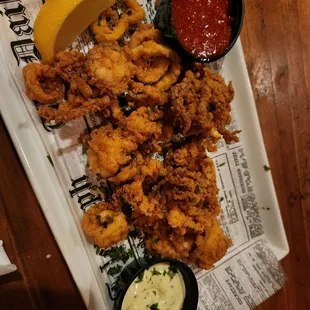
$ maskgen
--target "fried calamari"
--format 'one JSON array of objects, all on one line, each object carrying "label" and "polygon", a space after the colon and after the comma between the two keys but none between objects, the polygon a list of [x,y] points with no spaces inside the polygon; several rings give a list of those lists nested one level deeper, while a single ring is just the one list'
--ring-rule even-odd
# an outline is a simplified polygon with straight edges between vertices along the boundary
[{"label": "fried calamari", "polygon": [[128,101],[128,102],[132,102],[134,106],[138,107],[142,106],[146,106],[152,108],[153,108],[157,106],[162,106],[168,103],[169,99],[169,97],[168,93],[159,91],[158,89],[154,87],[149,85],[145,85],[141,83],[133,82],[132,81],[129,85],[129,91],[126,97]]},{"label": "fried calamari", "polygon": [[217,197],[218,193],[218,189],[216,183],[216,177],[215,168],[213,162],[197,144],[191,144],[167,153],[166,160],[167,177],[162,182],[162,192],[163,194],[171,205],[180,204],[184,204],[188,206],[198,205],[209,210],[219,210],[219,205]]},{"label": "fried calamari", "polygon": [[[30,98],[39,102],[38,114],[48,121],[65,122],[82,116],[90,112],[96,112],[94,122],[100,119],[101,124],[84,133],[81,142],[86,146],[89,171],[107,180],[113,193],[109,203],[103,202],[88,208],[82,220],[83,230],[97,245],[106,249],[127,237],[129,224],[142,232],[147,250],[159,256],[180,259],[206,269],[212,268],[215,263],[224,256],[230,244],[219,223],[220,209],[215,167],[205,152],[215,150],[217,141],[223,136],[227,143],[237,140],[236,132],[228,132],[227,127],[231,121],[230,111],[234,93],[231,83],[226,85],[223,78],[202,65],[191,64],[191,70],[181,72],[180,58],[174,50],[164,44],[161,33],[150,24],[139,25],[146,15],[136,0],[125,0],[104,11],[91,27],[97,41],[102,43],[95,46],[85,55],[77,51],[59,52],[51,66],[35,64],[26,65],[24,72],[27,93]],[[137,24],[137,30],[130,36],[134,29]]]},{"label": "fried calamari", "polygon": [[29,98],[37,101],[42,104],[53,104],[59,100],[63,99],[65,90],[64,85],[58,74],[57,70],[51,66],[34,63],[28,63],[23,69],[23,73],[26,89],[26,93]]},{"label": "fried calamari", "polygon": [[108,96],[104,96],[106,97],[92,99],[88,99],[82,102],[79,106],[75,106],[72,102],[63,102],[58,105],[58,107],[46,106],[40,106],[38,110],[38,114],[47,121],[55,121],[56,123],[69,121],[83,116],[90,112],[94,112],[103,110],[109,107],[113,101]]},{"label": "fried calamari", "polygon": [[[136,47],[132,48],[130,53],[133,60],[135,62],[141,59],[151,59],[159,57],[161,58],[165,58],[169,60],[169,65],[165,74],[161,74],[160,78],[156,82],[151,85],[156,88],[160,91],[165,91],[169,90],[172,85],[176,83],[181,71],[179,58],[176,52],[168,47],[157,43],[153,41],[146,41]],[[158,72],[156,72],[156,73],[158,77]]]},{"label": "fried calamari", "polygon": [[132,49],[140,45],[144,42],[149,41],[153,41],[162,45],[163,41],[161,32],[157,29],[155,29],[153,24],[141,24],[139,28],[134,32],[130,39],[128,46],[131,50]]},{"label": "fried calamari", "polygon": [[119,16],[117,11],[111,8],[108,9],[101,13],[97,20],[92,23],[90,27],[98,43],[109,41],[115,41],[120,39],[125,33],[131,25],[138,24],[144,20],[145,14],[144,10],[136,0],[125,0],[123,1],[127,9]]},{"label": "fried calamari", "polygon": [[85,58],[84,54],[75,50],[70,50],[72,51],[65,51],[67,52],[62,51],[58,52],[55,57],[55,61],[53,65],[54,67],[57,71],[59,75],[64,81],[69,82],[73,79],[80,78],[86,78],[85,70],[84,65]]},{"label": "fried calamari", "polygon": [[114,95],[119,95],[126,91],[131,78],[133,74],[134,67],[126,55],[118,46],[113,44],[105,46],[96,46],[89,51],[86,57],[86,72],[90,79],[89,81],[89,85],[96,87],[102,92]]},{"label": "fried calamari", "polygon": [[231,242],[224,233],[220,225],[219,221],[215,218],[211,218],[207,225],[205,227],[205,233],[197,236],[195,243],[195,248],[190,255],[189,260],[193,262],[200,267],[204,269],[211,269],[214,265],[214,263],[218,261],[225,255],[228,248],[231,244]]},{"label": "fried calamari", "polygon": [[171,88],[171,109],[173,113],[173,122],[178,131],[184,136],[199,135],[206,138],[211,137],[215,142],[223,135],[226,141],[231,140],[238,141],[236,136],[237,132],[231,133],[227,131],[226,126],[230,123],[231,119],[230,113],[231,111],[231,102],[234,96],[234,91],[230,82],[227,87],[223,78],[206,67],[202,67],[200,71],[196,72],[191,71],[187,71],[183,80],[178,84]]},{"label": "fried calamari", "polygon": [[89,148],[87,152],[90,169],[96,173],[100,173],[104,178],[108,178],[114,176],[122,166],[129,163],[133,159],[134,151],[138,149],[139,145],[147,141],[147,140],[161,135],[161,127],[155,120],[162,115],[158,114],[150,115],[145,107],[141,107],[127,118],[121,119],[119,123],[119,127],[115,129],[109,124],[93,131],[88,142]]},{"label": "fried calamari", "polygon": [[[211,159],[207,157],[204,151],[198,148],[196,144],[192,143],[167,153],[163,163],[151,158],[143,158],[139,153],[135,160],[125,167],[114,177],[109,180],[118,185],[113,196],[113,202],[116,207],[126,211],[127,220],[145,234],[145,245],[148,250],[163,257],[167,257],[186,260],[188,262],[194,262],[200,267],[210,269],[226,252],[230,244],[228,239],[218,227],[220,227],[217,218],[220,212],[220,208],[217,197],[218,191],[214,164]],[[212,241],[218,242],[221,247],[217,248]]]},{"label": "fried calamari", "polygon": [[103,248],[108,248],[120,241],[126,239],[128,234],[128,225],[125,217],[123,213],[115,208],[112,204],[106,202],[102,202],[98,204],[89,208],[84,215],[82,221],[82,227],[87,236],[88,236],[94,240],[95,244]]}]

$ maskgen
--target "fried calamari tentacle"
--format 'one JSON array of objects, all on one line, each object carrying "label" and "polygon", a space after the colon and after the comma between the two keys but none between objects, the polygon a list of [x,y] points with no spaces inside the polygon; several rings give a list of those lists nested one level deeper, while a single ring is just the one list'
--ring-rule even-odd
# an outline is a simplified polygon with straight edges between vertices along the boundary
[{"label": "fried calamari tentacle", "polygon": [[231,112],[231,102],[234,96],[234,91],[230,82],[227,87],[223,78],[206,67],[200,67],[200,71],[196,72],[191,71],[187,71],[184,78],[181,82],[172,87],[170,92],[172,105],[171,109],[173,113],[173,123],[175,128],[184,136],[189,136],[198,135],[203,138],[208,138],[213,140],[213,145],[223,135],[227,143],[239,140],[236,136],[237,132],[229,133],[226,127],[231,121],[230,110]]},{"label": "fried calamari tentacle", "polygon": [[162,182],[162,192],[171,204],[179,204],[183,203],[189,206],[196,205],[214,210],[219,210],[219,205],[217,197],[218,191],[216,183],[216,177],[215,168],[212,160],[204,152],[204,151],[195,144],[189,144],[180,149],[168,153],[165,160],[167,171],[168,171],[167,176]]},{"label": "fried calamari tentacle", "polygon": [[94,34],[96,39],[99,43],[101,42],[117,40],[121,38],[129,27],[130,26],[142,22],[145,17],[145,13],[143,9],[140,5],[136,0],[123,0],[128,9],[121,15],[114,28],[110,29],[108,25],[107,18],[114,17],[113,9],[108,9],[107,11],[102,13],[98,20],[95,20],[91,25],[91,29]]},{"label": "fried calamari tentacle", "polygon": [[141,58],[147,59],[151,57],[164,57],[170,59],[170,64],[167,72],[163,75],[161,79],[152,85],[156,88],[161,91],[165,91],[169,90],[171,86],[177,82],[178,77],[180,73],[180,60],[176,52],[169,48],[165,46],[152,41],[147,41],[136,47],[131,50],[131,55],[133,60],[136,61]]},{"label": "fried calamari tentacle", "polygon": [[26,94],[30,99],[38,101],[42,104],[52,104],[56,102],[64,97],[65,88],[63,83],[59,77],[56,69],[48,65],[44,65],[35,63],[28,63],[23,69],[23,74],[25,82],[26,88]]},{"label": "fried calamari tentacle", "polygon": [[156,88],[152,86],[141,84],[143,83],[131,82],[129,85],[129,91],[127,97],[126,97],[129,102],[133,102],[136,106],[145,106],[153,108],[156,106],[161,106],[167,104],[169,100],[169,97],[168,93],[162,92],[160,91]]},{"label": "fried calamari tentacle", "polygon": [[134,48],[147,41],[154,41],[157,43],[162,43],[162,36],[161,32],[157,29],[155,29],[153,24],[141,24],[140,26],[134,33],[131,37],[128,46],[130,49]]},{"label": "fried calamari tentacle", "polygon": [[48,121],[54,121],[58,123],[60,122],[64,122],[76,119],[91,112],[101,111],[102,110],[108,108],[111,103],[111,99],[107,96],[101,98],[89,99],[85,101],[80,105],[76,107],[70,102],[63,102],[59,104],[58,108],[53,107],[49,106],[50,107],[44,106],[39,106],[38,113],[40,116]]},{"label": "fried calamari tentacle", "polygon": [[103,202],[89,208],[84,215],[82,221],[82,227],[87,236],[88,236],[94,240],[95,244],[105,249],[110,247],[118,242],[127,238],[128,232],[128,225],[126,219],[124,215],[121,211],[115,210],[115,208],[111,203]]},{"label": "fried calamari tentacle", "polygon": [[55,57],[55,61],[53,65],[56,68],[59,75],[64,81],[69,82],[73,79],[78,78],[84,78],[84,80],[86,76],[84,66],[85,57],[82,53],[75,50],[70,50],[72,51],[61,51],[57,53]]},{"label": "fried calamari tentacle", "polygon": [[78,107],[84,104],[85,101],[93,96],[93,91],[89,85],[81,78],[75,78],[71,80],[70,84],[70,88],[68,92],[68,102],[74,107]]},{"label": "fried calamari tentacle", "polygon": [[132,76],[134,67],[127,57],[125,53],[122,52],[120,48],[113,45],[109,46],[96,46],[90,50],[86,58],[86,71],[90,79],[89,84],[94,86],[104,92],[110,93],[114,95],[119,95],[123,93],[128,88],[128,84]]}]

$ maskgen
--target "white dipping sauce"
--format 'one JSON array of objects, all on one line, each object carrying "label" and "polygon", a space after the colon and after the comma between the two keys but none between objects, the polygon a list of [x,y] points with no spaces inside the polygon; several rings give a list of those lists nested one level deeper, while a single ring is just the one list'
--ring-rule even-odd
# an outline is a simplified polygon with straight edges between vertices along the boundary
[{"label": "white dipping sauce", "polygon": [[144,271],[144,274],[139,274],[128,289],[123,300],[121,310],[181,310],[185,296],[185,286],[182,275],[179,270],[170,267],[170,263],[158,263],[160,264],[153,265]]}]

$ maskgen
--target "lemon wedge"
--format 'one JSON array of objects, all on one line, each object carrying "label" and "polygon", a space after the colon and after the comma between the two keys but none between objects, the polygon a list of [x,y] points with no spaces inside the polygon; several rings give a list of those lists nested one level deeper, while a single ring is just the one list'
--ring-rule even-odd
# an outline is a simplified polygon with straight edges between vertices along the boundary
[{"label": "lemon wedge", "polygon": [[77,36],[93,22],[99,15],[102,11],[112,6],[115,2],[115,0],[48,0],[41,8],[34,24],[34,38],[35,44],[41,55],[43,62],[49,63],[52,62],[57,51],[65,50],[75,40]]}]

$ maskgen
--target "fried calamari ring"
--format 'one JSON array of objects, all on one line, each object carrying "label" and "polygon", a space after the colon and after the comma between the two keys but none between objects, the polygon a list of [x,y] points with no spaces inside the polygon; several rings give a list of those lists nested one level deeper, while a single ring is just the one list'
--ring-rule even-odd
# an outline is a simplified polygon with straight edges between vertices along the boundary
[{"label": "fried calamari ring", "polygon": [[83,102],[84,103],[76,108],[72,103],[68,102],[63,102],[59,104],[58,108],[44,106],[40,106],[38,110],[38,114],[47,121],[54,121],[58,123],[61,122],[65,122],[71,120],[76,119],[91,112],[100,111],[109,107],[111,103],[111,99],[107,96],[101,98],[89,99]]},{"label": "fried calamari ring", "polygon": [[152,84],[160,80],[166,73],[168,69],[170,64],[170,60],[168,58],[162,57],[154,57],[156,58],[143,59],[145,58],[140,58],[136,61],[134,63],[136,67],[136,71],[135,75],[140,82],[147,84]]},{"label": "fried calamari ring", "polygon": [[60,78],[58,77],[57,70],[49,65],[45,65],[34,63],[28,63],[23,69],[23,74],[25,82],[26,90],[26,94],[30,99],[39,101],[42,104],[52,104],[63,98],[65,90],[64,85]]},{"label": "fried calamari ring", "polygon": [[98,204],[89,208],[84,215],[82,221],[82,227],[87,236],[88,236],[94,240],[95,244],[103,248],[108,248],[118,242],[127,238],[128,232],[128,225],[126,219],[124,215],[121,211],[115,210],[115,207],[110,203],[102,202]]},{"label": "fried calamari ring", "polygon": [[101,16],[102,19],[95,20],[91,25],[91,29],[95,36],[96,40],[100,43],[100,42],[111,41],[120,39],[129,27],[130,26],[142,22],[145,17],[145,13],[143,9],[140,5],[136,0],[124,0],[125,5],[128,7],[127,11],[121,15],[120,19],[118,20],[114,29],[109,29],[106,18],[114,16],[113,9],[108,9],[107,12],[103,12]]},{"label": "fried calamari ring", "polygon": [[157,43],[162,43],[162,37],[161,32],[157,29],[155,29],[153,24],[141,24],[140,26],[134,33],[131,37],[128,46],[130,49],[134,48],[138,46],[142,43],[148,41],[154,41]]},{"label": "fried calamari ring", "polygon": [[93,22],[90,26],[91,29],[98,43],[102,42],[107,41],[102,38],[103,34],[111,34],[112,30],[109,26],[110,23],[115,24],[114,26],[116,25],[119,19],[119,16],[116,10],[111,9],[113,8],[108,8],[108,9],[104,11],[99,15],[98,19]]},{"label": "fried calamari ring", "polygon": [[87,73],[90,79],[89,81],[89,85],[94,86],[104,92],[109,93],[113,95],[119,95],[128,89],[128,84],[132,76],[134,68],[133,64],[129,61],[127,56],[118,46],[110,44],[110,46],[96,46],[89,51],[87,56],[85,65]]},{"label": "fried calamari ring", "polygon": [[167,91],[171,86],[177,82],[178,77],[180,73],[180,61],[178,56],[175,51],[165,46],[152,41],[147,41],[136,47],[131,50],[132,60],[136,61],[141,58],[159,57],[159,56],[167,58],[170,60],[170,65],[168,70],[164,76],[157,82],[153,86],[161,91]]}]

